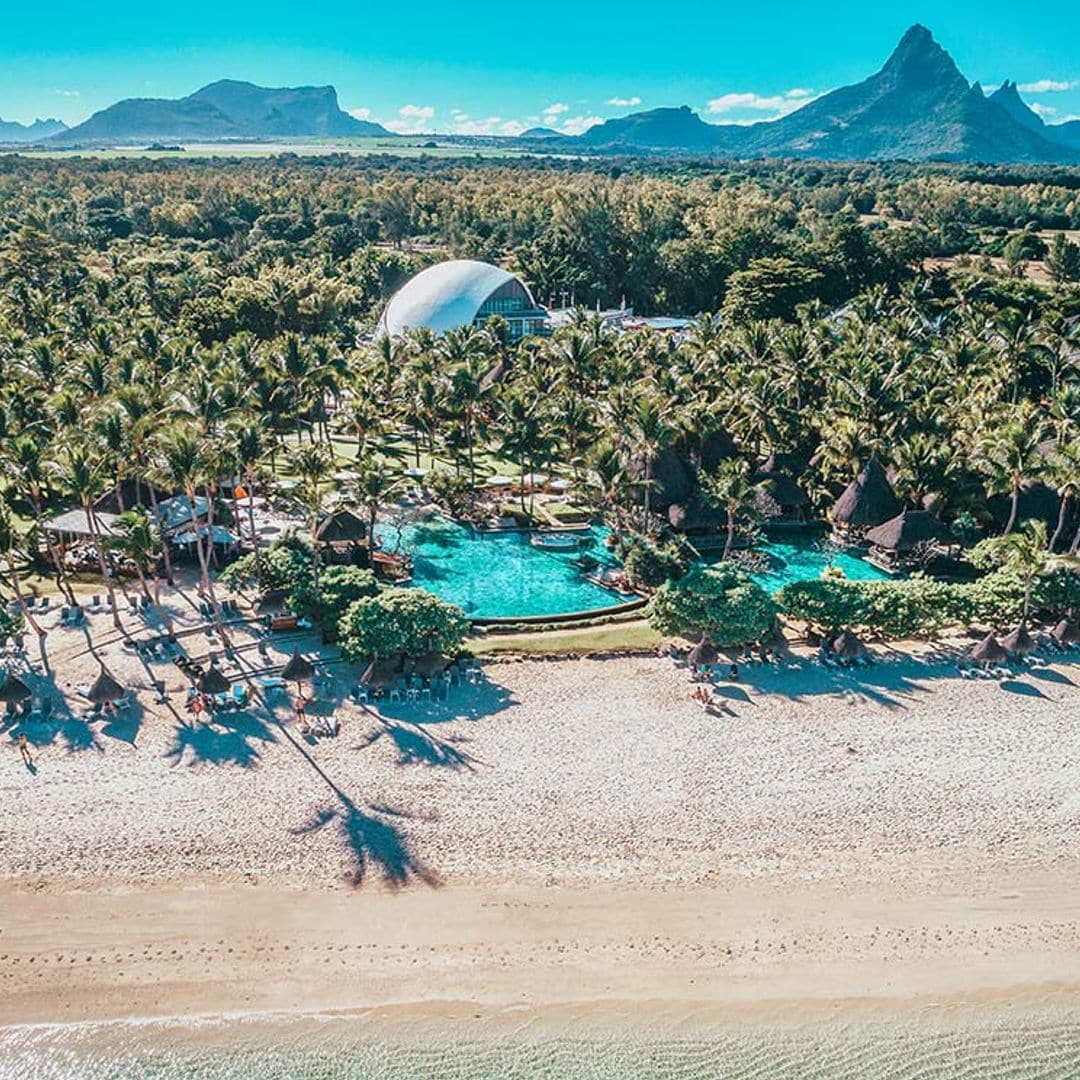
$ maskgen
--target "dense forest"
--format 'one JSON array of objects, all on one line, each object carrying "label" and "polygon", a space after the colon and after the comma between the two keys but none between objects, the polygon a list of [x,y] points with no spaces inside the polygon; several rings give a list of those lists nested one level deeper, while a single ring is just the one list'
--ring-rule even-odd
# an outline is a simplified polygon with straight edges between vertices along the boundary
[{"label": "dense forest", "polygon": [[[483,448],[525,469],[586,464],[597,506],[625,519],[645,502],[643,532],[661,528],[648,509],[663,501],[648,464],[670,449],[690,463],[701,492],[736,511],[746,503],[747,472],[773,453],[797,455],[812,465],[801,481],[822,510],[876,450],[904,501],[991,530],[991,496],[1006,500],[996,528],[1017,526],[1021,493],[1038,480],[1062,508],[1048,523],[1052,548],[1078,549],[1071,513],[1080,485],[1079,172],[934,166],[785,164],[740,166],[541,160],[497,162],[283,157],[261,161],[0,160],[0,448],[13,505],[29,520],[58,500],[83,505],[136,472],[177,490],[212,489],[216,477],[257,467],[298,436],[317,449],[336,428],[367,453],[387,429],[411,431],[417,447],[439,448],[469,477]],[[519,272],[542,301],[574,300],[586,309],[625,301],[639,311],[701,315],[682,343],[641,332],[613,334],[585,311],[564,331],[510,348],[494,319],[484,329],[374,343],[369,336],[383,300],[408,274],[447,255],[494,260]],[[319,484],[329,466],[311,453],[296,469]],[[735,466],[709,452],[721,437],[738,450]]]}]

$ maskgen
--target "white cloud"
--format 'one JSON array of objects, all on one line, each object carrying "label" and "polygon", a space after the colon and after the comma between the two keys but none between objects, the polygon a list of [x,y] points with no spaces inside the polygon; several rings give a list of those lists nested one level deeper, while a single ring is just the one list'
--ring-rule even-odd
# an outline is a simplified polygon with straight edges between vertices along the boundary
[{"label": "white cloud", "polygon": [[569,106],[564,103],[553,103],[542,110],[543,115],[549,119],[549,120],[569,111]]},{"label": "white cloud", "polygon": [[434,127],[431,122],[435,115],[435,107],[407,104],[398,109],[398,118],[381,122],[387,129],[399,134],[412,135],[429,132]]},{"label": "white cloud", "polygon": [[580,115],[574,117],[565,119],[557,129],[560,133],[568,135],[578,135],[596,125],[604,122],[604,117]]},{"label": "white cloud", "polygon": [[1042,104],[1043,103],[1034,102],[1029,105],[1030,109],[1040,117],[1047,118],[1056,115],[1057,109],[1054,107]]},{"label": "white cloud", "polygon": [[403,106],[399,110],[399,115],[403,118],[430,119],[434,117],[436,109],[432,106],[419,106],[408,104]]},{"label": "white cloud", "polygon": [[60,96],[67,98],[76,98],[80,97],[80,90],[56,89],[55,93]]},{"label": "white cloud", "polygon": [[350,115],[359,120],[371,120],[371,112],[370,108],[363,107],[349,110]]},{"label": "white cloud", "polygon": [[607,100],[606,104],[610,106],[619,107],[633,107],[641,104],[641,98],[637,95],[630,97],[621,97],[617,96]]},{"label": "white cloud", "polygon": [[451,129],[453,134],[477,136],[488,136],[500,133],[500,126],[515,121],[505,121],[499,116],[493,116],[478,120],[471,119],[466,115],[455,116]]},{"label": "white cloud", "polygon": [[1065,92],[1080,87],[1080,80],[1063,80],[1042,79],[1018,85],[1018,91],[1025,93]]},{"label": "white cloud", "polygon": [[806,104],[817,96],[814,91],[803,88],[793,88],[780,94],[763,95],[752,92],[739,92],[724,94],[707,102],[707,113],[714,115],[726,115],[734,113],[770,114],[765,116],[755,115],[749,120],[734,118],[734,122],[749,122],[761,119],[770,120],[777,119],[794,111]]},{"label": "white cloud", "polygon": [[523,133],[527,128],[525,124],[518,120],[510,120],[503,123],[499,130],[501,134],[509,136],[517,136]]}]

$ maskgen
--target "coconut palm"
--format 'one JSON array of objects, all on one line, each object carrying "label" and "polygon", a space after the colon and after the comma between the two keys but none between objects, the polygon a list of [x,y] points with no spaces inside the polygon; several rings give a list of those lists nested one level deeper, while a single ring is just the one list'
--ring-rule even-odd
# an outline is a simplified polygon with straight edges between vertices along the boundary
[{"label": "coconut palm", "polygon": [[47,633],[34,617],[28,606],[23,593],[16,559],[21,554],[22,538],[15,529],[10,510],[6,504],[0,501],[0,548],[8,578],[20,612],[30,627],[37,636],[44,656],[44,640]]},{"label": "coconut palm", "polygon": [[[143,595],[153,603],[171,640],[175,640],[175,632],[171,618],[166,607],[162,604],[160,592],[160,576],[158,572],[158,556],[160,544],[156,528],[150,516],[143,510],[128,510],[119,515],[114,535],[109,541],[109,546],[134,566]],[[152,580],[152,592],[147,580],[147,574]]]},{"label": "coconut palm", "polygon": [[725,544],[722,555],[722,561],[729,558],[733,547],[738,520],[752,513],[757,486],[751,479],[750,466],[744,459],[734,458],[721,463],[715,472],[706,474],[703,480],[704,489],[709,500],[725,510],[727,519]]},{"label": "coconut palm", "polygon": [[1009,494],[1010,509],[1004,533],[1010,534],[1017,523],[1020,493],[1024,485],[1041,474],[1047,466],[1039,449],[1044,433],[1043,421],[1037,411],[1029,402],[1006,411],[1004,422],[995,425],[985,432],[975,450],[974,463],[985,478],[990,494]]},{"label": "coconut palm", "polygon": [[1045,572],[1050,558],[1045,523],[1035,520],[1027,520],[1015,531],[1003,536],[982,541],[973,551],[971,557],[975,564],[984,566],[995,565],[1014,572],[1021,578],[1024,588],[1022,622],[1026,624],[1030,612],[1032,588],[1035,578]]}]

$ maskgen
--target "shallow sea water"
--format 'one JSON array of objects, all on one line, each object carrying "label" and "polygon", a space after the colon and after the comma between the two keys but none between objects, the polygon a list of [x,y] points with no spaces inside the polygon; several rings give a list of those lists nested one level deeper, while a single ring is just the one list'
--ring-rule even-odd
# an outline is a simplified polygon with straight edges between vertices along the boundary
[{"label": "shallow sea water", "polygon": [[370,1013],[350,1016],[62,1025],[0,1029],[0,1080],[94,1080],[105,1077],[129,1080],[280,1080],[439,1078],[443,1080],[518,1080],[624,1080],[628,1078],[798,1080],[1072,1080],[1080,1076],[1080,1013],[977,1010],[962,1015],[950,1010],[905,1013],[903,1017],[768,1024],[707,1023],[687,1018],[654,1024],[633,1022],[632,1014],[599,1022],[567,1015],[516,1020],[477,1021],[468,1014],[408,1022]]}]

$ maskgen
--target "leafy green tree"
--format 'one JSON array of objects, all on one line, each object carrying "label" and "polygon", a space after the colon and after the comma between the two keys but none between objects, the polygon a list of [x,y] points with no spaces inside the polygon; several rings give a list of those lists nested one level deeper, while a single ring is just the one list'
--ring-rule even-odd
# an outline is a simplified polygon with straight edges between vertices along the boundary
[{"label": "leafy green tree", "polygon": [[287,604],[292,611],[308,618],[323,631],[335,630],[341,618],[353,603],[364,598],[375,596],[380,588],[372,570],[350,565],[333,565],[324,569],[319,581],[319,593],[315,592],[312,580],[307,576],[301,577],[287,598]]},{"label": "leafy green tree", "polygon": [[1047,570],[1049,555],[1046,526],[1042,521],[1030,520],[1023,523],[1020,529],[1004,536],[989,538],[980,542],[972,551],[969,557],[973,565],[981,568],[1000,567],[1019,576],[1023,583],[1024,591],[1023,597],[1022,620],[1026,623],[1030,611],[1033,582]]},{"label": "leafy green tree", "polygon": [[1046,270],[1057,284],[1062,284],[1080,281],[1080,245],[1066,238],[1065,234],[1060,232],[1055,235],[1045,259]]},{"label": "leafy green tree", "polygon": [[697,566],[683,577],[666,583],[659,588],[651,602],[649,612],[650,622],[660,633],[692,637],[705,633],[718,646],[736,646],[760,640],[772,627],[778,611],[777,605],[765,590],[742,571],[727,563],[709,567]]},{"label": "leafy green tree", "polygon": [[469,620],[461,608],[423,590],[412,588],[386,590],[375,596],[362,599],[350,606],[339,622],[339,640],[343,654],[352,661],[371,658],[384,659],[399,655],[417,656],[430,652],[452,655],[459,650],[469,629]]}]

